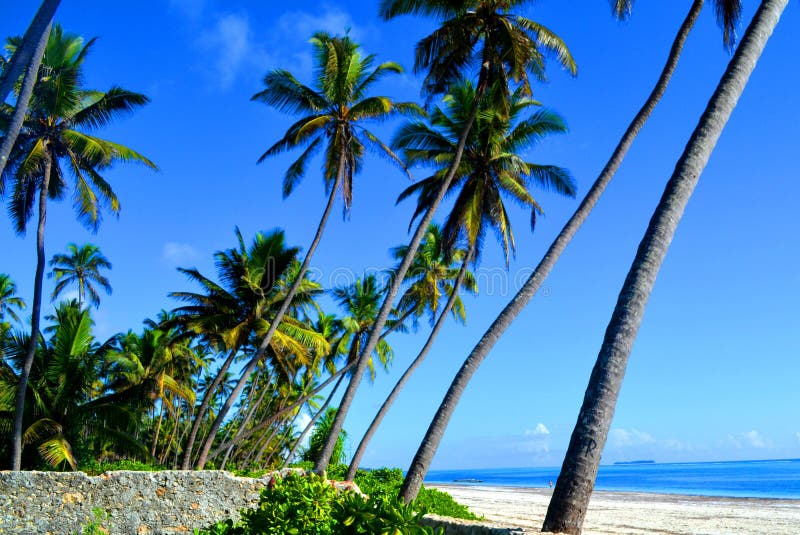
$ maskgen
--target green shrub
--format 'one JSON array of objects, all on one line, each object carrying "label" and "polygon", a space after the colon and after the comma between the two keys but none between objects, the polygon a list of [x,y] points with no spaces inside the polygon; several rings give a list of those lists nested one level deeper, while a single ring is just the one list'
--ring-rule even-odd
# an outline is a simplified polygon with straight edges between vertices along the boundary
[{"label": "green shrub", "polygon": [[123,460],[111,462],[105,462],[101,463],[95,460],[91,460],[78,465],[78,470],[82,471],[91,476],[98,475],[110,471],[160,471],[167,469],[163,467],[132,460]]}]

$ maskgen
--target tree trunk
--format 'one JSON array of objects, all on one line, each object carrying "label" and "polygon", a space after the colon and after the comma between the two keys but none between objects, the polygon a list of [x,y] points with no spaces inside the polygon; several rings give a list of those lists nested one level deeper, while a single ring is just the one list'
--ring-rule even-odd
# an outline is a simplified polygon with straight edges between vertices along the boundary
[{"label": "tree trunk", "polygon": [[415,499],[460,397],[477,369],[506,330],[535,295],[576,233],[588,217],[623,161],[634,140],[662,97],[675,70],[687,38],[702,8],[703,0],[695,0],[674,41],[665,66],[652,92],[627,129],[604,168],[574,213],[549,248],[545,255],[520,290],[501,312],[470,353],[452,383],[439,409],[433,419],[407,473],[400,495],[407,504]]},{"label": "tree trunk", "polygon": [[281,322],[288,311],[292,301],[303,280],[311,259],[321,239],[335,200],[336,195],[344,176],[344,159],[342,154],[340,158],[339,167],[335,181],[331,188],[327,204],[320,221],[314,238],[306,254],[296,278],[279,309],[272,321],[269,328],[255,354],[244,369],[240,378],[234,389],[219,412],[203,445],[197,465],[199,470],[203,468],[217,431],[227,413],[233,405],[244,387],[249,377],[253,372],[263,356]]},{"label": "tree trunk", "polygon": [[301,444],[304,439],[314,426],[320,417],[322,416],[329,405],[345,377],[346,375],[342,374],[324,403],[307,425],[297,440],[288,454],[282,467],[285,468],[289,465],[292,459],[295,455]]},{"label": "tree trunk", "polygon": [[[38,78],[38,73],[50,33],[52,13],[37,39],[31,43],[33,53],[29,59],[23,66],[25,70],[20,93],[16,101],[10,123],[0,142],[0,175],[2,175],[22,126],[28,110],[28,105]],[[15,83],[19,74],[14,77],[8,76],[10,87]],[[0,102],[4,101],[8,93],[3,83],[3,97]],[[14,68],[13,63],[17,56],[16,52],[12,58],[12,68]],[[43,3],[40,12],[46,7]],[[24,40],[21,46],[27,46]]]},{"label": "tree trunk", "polygon": [[50,23],[61,0],[44,0],[38,10],[23,37],[19,47],[11,58],[5,72],[0,78],[0,102],[4,102],[12,90],[15,84],[25,68],[30,65],[38,52],[38,46],[43,36],[49,36]]},{"label": "tree trunk", "polygon": [[15,402],[15,413],[13,433],[12,470],[21,470],[22,443],[23,429],[23,417],[28,380],[35,355],[36,347],[39,340],[43,276],[46,262],[44,244],[47,200],[51,170],[53,161],[49,146],[45,144],[44,149],[43,176],[40,187],[39,212],[36,248],[37,246],[37,263],[35,275],[34,294],[31,317],[31,334],[27,349],[26,356],[20,373]]},{"label": "tree trunk", "polygon": [[381,332],[388,318],[394,301],[428,227],[438,207],[446,193],[460,164],[467,138],[478,111],[479,105],[484,93],[478,88],[470,114],[460,135],[453,161],[444,178],[435,199],[417,227],[403,259],[392,280],[368,339],[360,355],[356,361],[356,366],[341,401],[325,444],[314,466],[314,472],[323,473],[327,468],[337,440],[371,355],[379,340]]},{"label": "tree trunk", "polygon": [[238,349],[234,349],[230,351],[228,356],[211,384],[207,389],[195,416],[190,433],[185,446],[181,468],[181,470],[189,470],[191,466],[192,456],[194,445],[204,418],[216,390],[222,381],[226,373],[234,359]]},{"label": "tree trunk", "polygon": [[468,265],[474,254],[476,244],[473,244],[465,256],[447,302],[420,352],[401,377],[379,410],[360,442],[352,459],[345,480],[352,481],[355,476],[367,447],[389,409],[397,398],[411,376],[422,363],[433,344],[458,298],[460,287],[466,274]]},{"label": "tree trunk", "polygon": [[684,210],[703,170],[770,36],[789,0],[763,0],[713,95],[679,161],[651,220],[621,291],[588,385],[583,403],[544,522],[543,531],[580,534],[626,367],[652,288]]},{"label": "tree trunk", "polygon": [[151,449],[151,457],[156,458],[156,451],[159,437],[164,414],[166,410],[162,395],[161,404],[161,408],[157,424]]}]

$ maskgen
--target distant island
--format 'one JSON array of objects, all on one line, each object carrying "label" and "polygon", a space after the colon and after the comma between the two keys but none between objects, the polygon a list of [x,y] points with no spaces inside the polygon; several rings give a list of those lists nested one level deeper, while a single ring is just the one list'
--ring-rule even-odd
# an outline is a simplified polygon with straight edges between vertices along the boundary
[{"label": "distant island", "polygon": [[635,460],[633,461],[623,461],[615,462],[614,465],[626,465],[647,464],[652,464],[656,462],[653,460]]}]

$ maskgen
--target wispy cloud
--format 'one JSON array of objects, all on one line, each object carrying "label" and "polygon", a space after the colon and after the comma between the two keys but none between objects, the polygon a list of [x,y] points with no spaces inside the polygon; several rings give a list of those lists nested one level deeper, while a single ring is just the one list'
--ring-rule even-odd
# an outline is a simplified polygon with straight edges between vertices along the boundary
[{"label": "wispy cloud", "polygon": [[319,12],[312,13],[301,11],[293,11],[287,12],[280,16],[276,22],[277,30],[285,36],[300,37],[305,40],[314,33],[320,31],[336,34],[341,34],[348,30],[350,36],[356,40],[363,39],[366,29],[355,25],[351,16],[339,8],[323,4]]},{"label": "wispy cloud", "polygon": [[616,448],[625,448],[629,447],[655,443],[656,439],[651,434],[647,432],[634,429],[629,430],[621,428],[613,428],[609,434],[609,446]]},{"label": "wispy cloud", "polygon": [[198,45],[206,56],[211,59],[210,64],[216,84],[220,89],[227,89],[232,86],[241,72],[246,69],[250,68],[259,73],[265,69],[269,62],[269,57],[264,46],[257,42],[252,31],[250,21],[246,14],[230,13],[216,16],[212,25],[202,32],[198,40]]},{"label": "wispy cloud", "polygon": [[187,263],[194,260],[198,257],[197,251],[190,245],[185,243],[167,242],[162,248],[161,260],[170,265],[177,265]]},{"label": "wispy cloud", "polygon": [[768,439],[764,437],[756,430],[752,430],[747,432],[743,432],[735,435],[729,435],[728,440],[735,448],[740,449],[745,448],[766,449],[772,447],[772,442]]},{"label": "wispy cloud", "polygon": [[525,436],[545,436],[550,435],[550,431],[548,429],[544,424],[540,422],[532,429],[528,429],[524,431]]}]

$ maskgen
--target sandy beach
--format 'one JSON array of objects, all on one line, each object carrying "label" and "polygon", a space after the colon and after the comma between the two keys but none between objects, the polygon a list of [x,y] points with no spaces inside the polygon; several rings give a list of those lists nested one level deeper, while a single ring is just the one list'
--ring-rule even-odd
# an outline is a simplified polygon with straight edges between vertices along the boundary
[{"label": "sandy beach", "polygon": [[[648,533],[692,535],[699,534],[777,534],[800,535],[800,500],[786,500],[710,497],[614,492],[594,492],[584,528],[585,534],[643,534]],[[550,489],[446,485],[429,485],[450,493],[458,501],[489,520],[519,527],[540,528],[544,517],[551,493]]]}]

